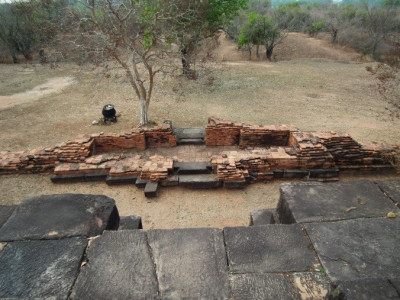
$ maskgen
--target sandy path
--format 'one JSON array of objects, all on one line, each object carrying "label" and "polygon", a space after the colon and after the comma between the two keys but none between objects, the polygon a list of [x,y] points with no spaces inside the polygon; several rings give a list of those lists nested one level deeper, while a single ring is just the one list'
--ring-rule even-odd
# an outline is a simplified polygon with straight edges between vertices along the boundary
[{"label": "sandy path", "polygon": [[74,82],[74,77],[57,77],[47,81],[46,83],[39,85],[28,91],[7,96],[0,96],[0,110],[15,106],[24,103],[26,103],[37,100],[46,95],[54,93],[58,93],[62,91],[66,87],[70,85]]}]

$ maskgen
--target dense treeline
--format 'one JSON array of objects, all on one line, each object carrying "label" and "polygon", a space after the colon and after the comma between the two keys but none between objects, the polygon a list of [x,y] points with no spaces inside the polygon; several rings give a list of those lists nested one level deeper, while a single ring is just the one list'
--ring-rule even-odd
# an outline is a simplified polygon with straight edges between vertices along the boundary
[{"label": "dense treeline", "polygon": [[[400,43],[400,0],[362,1],[344,1],[336,4],[329,1],[300,1],[284,3],[280,2],[275,5],[268,0],[249,0],[248,9],[240,14],[228,28],[228,33],[238,42],[239,46],[251,53],[253,48],[257,49],[257,56],[259,45],[270,47],[265,56],[270,60],[274,45],[278,44],[285,36],[285,32],[302,32],[314,37],[321,32],[330,34],[330,42],[348,46],[366,55],[370,55],[379,60],[387,57],[398,56]],[[269,40],[269,44],[264,41]]]},{"label": "dense treeline", "polygon": [[[287,31],[302,32],[314,37],[321,32],[329,34],[331,42],[348,46],[364,54],[368,54],[379,60],[384,55],[398,51],[400,40],[400,0],[344,0],[338,3],[327,0],[308,0],[292,2],[292,0],[238,0],[232,1],[222,0],[192,1],[154,1],[165,5],[174,6],[175,10],[170,8],[168,14],[175,13],[177,17],[171,32],[167,34],[170,38],[174,36],[173,42],[178,43],[182,57],[183,71],[189,75],[192,56],[201,39],[212,34],[217,29],[223,28],[237,41],[240,48],[260,55],[260,45],[265,49],[265,57],[271,59],[274,47],[283,41]],[[28,60],[44,46],[53,41],[58,33],[68,31],[74,19],[70,17],[89,9],[81,3],[91,3],[91,0],[81,2],[76,0],[31,0],[0,4],[0,57],[10,57],[15,64],[20,56]],[[125,1],[93,1],[93,3],[116,3]],[[163,26],[171,28],[170,22]],[[228,23],[235,16],[233,22]],[[136,0],[134,4],[142,1]]]}]

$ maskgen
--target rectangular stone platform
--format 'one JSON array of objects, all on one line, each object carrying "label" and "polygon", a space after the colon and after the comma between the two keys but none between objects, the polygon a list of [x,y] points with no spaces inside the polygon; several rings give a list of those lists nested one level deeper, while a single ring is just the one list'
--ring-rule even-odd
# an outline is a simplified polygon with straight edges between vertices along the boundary
[{"label": "rectangular stone platform", "polygon": [[148,238],[150,247],[151,247],[157,271],[161,298],[166,299],[226,299],[230,298],[230,290],[222,230],[210,228],[204,229],[198,229],[152,230],[148,231]]},{"label": "rectangular stone platform", "polygon": [[303,233],[299,225],[270,225],[246,227],[228,227],[224,229],[224,233],[230,271],[233,273],[265,273],[288,272],[299,272],[306,271],[318,265],[316,254],[310,248],[309,242]]},{"label": "rectangular stone platform", "polygon": [[70,239],[39,241],[21,241],[9,243],[0,253],[0,298],[27,299],[67,299],[69,292],[72,287],[82,259],[87,242],[87,239],[77,238],[68,238]]},{"label": "rectangular stone platform", "polygon": [[72,291],[71,299],[158,299],[158,285],[154,266],[148,246],[145,233],[138,230],[131,231],[107,231],[100,237],[93,241],[87,253],[87,264],[83,266]]},{"label": "rectangular stone platform", "polygon": [[281,194],[277,209],[281,222],[286,224],[295,223],[301,223],[342,220],[360,218],[383,217],[390,211],[399,213],[400,211],[394,204],[379,188],[376,184],[370,181],[360,180],[362,181],[330,183],[285,183],[281,185]]},{"label": "rectangular stone platform", "polygon": [[400,278],[400,254],[399,250],[400,240],[400,219],[375,218],[377,219],[366,219],[348,220],[337,222],[311,223],[304,225],[306,230],[326,272],[333,282],[370,278],[381,278],[385,279],[396,278]]}]

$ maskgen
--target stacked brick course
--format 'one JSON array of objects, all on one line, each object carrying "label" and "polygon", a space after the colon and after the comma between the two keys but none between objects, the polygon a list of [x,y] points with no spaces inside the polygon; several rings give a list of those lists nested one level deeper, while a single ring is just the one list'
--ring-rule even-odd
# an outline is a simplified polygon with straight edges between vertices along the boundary
[{"label": "stacked brick course", "polygon": [[150,161],[146,161],[142,168],[140,176],[140,178],[145,180],[149,180],[153,182],[157,182],[165,179],[168,177],[168,173],[172,171],[173,169],[173,161],[171,158],[167,158],[162,156],[154,156],[150,158]]},{"label": "stacked brick course", "polygon": [[66,163],[60,164],[54,168],[54,175],[74,175],[97,174],[101,173],[105,174],[109,172],[111,168],[115,165],[116,161],[117,161],[123,158],[123,156],[117,155],[95,155],[85,160],[85,162],[77,163]]},{"label": "stacked brick course", "polygon": [[85,159],[91,155],[92,153],[94,141],[90,135],[79,135],[76,139],[68,141],[58,146],[54,150],[54,155],[56,155],[59,162],[73,162],[77,163],[85,161]]},{"label": "stacked brick course", "polygon": [[37,173],[44,172],[50,170],[54,168],[57,161],[57,156],[55,156],[52,148],[47,148],[45,149],[35,149],[26,151],[14,152],[0,152],[0,174],[27,173]]},{"label": "stacked brick course", "polygon": [[210,118],[208,124],[205,128],[206,135],[205,136],[205,144],[208,146],[231,146],[239,144],[240,135],[240,131],[244,125],[241,123],[236,123],[215,118]]},{"label": "stacked brick course", "polygon": [[[321,157],[320,163],[321,162],[325,161],[323,168],[330,167],[334,165],[341,167],[350,166],[386,165],[396,154],[396,147],[390,145],[379,143],[370,143],[360,144],[353,140],[348,134],[333,132],[292,132],[289,141],[289,145],[293,146],[298,153],[302,152],[306,152],[306,155]],[[330,156],[323,157],[328,152]]]},{"label": "stacked brick course", "polygon": [[213,168],[217,170],[217,178],[222,181],[239,181],[244,180],[246,175],[248,175],[248,171],[244,169],[241,163],[236,151],[232,152],[225,152],[218,156],[214,156],[211,161]]},{"label": "stacked brick course", "polygon": [[136,149],[142,151],[146,149],[146,144],[145,135],[143,131],[138,130],[134,130],[128,133],[116,134],[112,133],[93,135],[92,136],[95,142],[95,149],[96,153],[112,152],[116,152],[125,150],[130,149]]},{"label": "stacked brick course", "polygon": [[352,164],[354,165],[359,164],[363,164],[363,152],[360,145],[355,141],[349,135],[345,133],[329,132],[316,132],[312,134],[319,139],[320,143],[324,145],[334,158],[336,165],[340,166]]},{"label": "stacked brick course", "polygon": [[149,148],[176,147],[177,145],[177,140],[175,135],[173,134],[171,126],[168,124],[164,124],[162,125],[156,126],[152,128],[148,129],[145,130],[145,136],[146,146]]},{"label": "stacked brick course", "polygon": [[297,131],[296,127],[283,125],[281,126],[252,126],[246,125],[241,129],[240,134],[240,141],[239,145],[241,148],[263,146],[287,146],[289,138],[290,132]]},{"label": "stacked brick course", "polygon": [[139,155],[135,155],[137,156],[127,158],[123,160],[116,162],[112,168],[110,169],[109,176],[113,178],[118,177],[139,176],[140,176],[142,168],[146,161]]}]

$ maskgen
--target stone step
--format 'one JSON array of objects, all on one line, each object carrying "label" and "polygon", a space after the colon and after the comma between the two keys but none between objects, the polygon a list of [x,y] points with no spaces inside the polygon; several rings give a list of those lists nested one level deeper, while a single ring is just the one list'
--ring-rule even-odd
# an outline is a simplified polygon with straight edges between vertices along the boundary
[{"label": "stone step", "polygon": [[204,139],[178,139],[178,142],[177,140],[178,145],[203,145],[205,144]]},{"label": "stone step", "polygon": [[220,186],[221,186],[221,182],[214,176],[210,174],[202,174],[198,175],[180,175],[179,178],[179,185],[191,188],[202,189],[216,188]]},{"label": "stone step", "polygon": [[197,174],[211,174],[212,172],[212,166],[210,162],[205,161],[201,161],[199,162],[174,162],[174,173],[175,173],[179,175],[184,174],[182,175]]},{"label": "stone step", "polygon": [[108,175],[108,173],[95,173],[91,174],[77,174],[57,175],[52,175],[50,180],[54,183],[62,183],[83,182],[104,181],[105,181]]},{"label": "stone step", "polygon": [[156,182],[150,182],[146,183],[144,191],[145,197],[150,198],[152,198],[157,197],[158,187],[158,183]]},{"label": "stone step", "polygon": [[131,215],[129,216],[121,216],[120,219],[118,230],[128,230],[143,229],[142,221],[141,216],[135,215]]},{"label": "stone step", "polygon": [[131,184],[135,184],[137,180],[137,176],[133,176],[117,177],[112,177],[108,176],[106,179],[106,183],[109,185],[114,185]]},{"label": "stone step", "polygon": [[139,177],[138,177],[135,183],[136,187],[141,188],[145,188],[146,184],[150,181],[142,179]]},{"label": "stone step", "polygon": [[204,140],[205,136],[205,128],[203,127],[196,127],[186,128],[174,127],[173,130],[174,134],[176,135],[178,140],[183,139],[200,139]]}]

